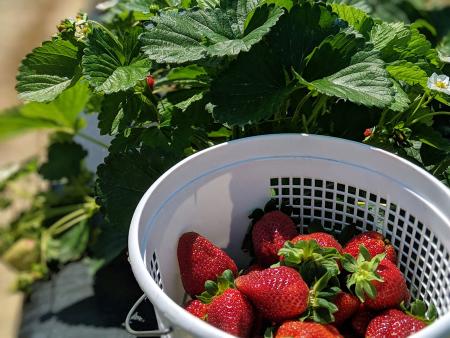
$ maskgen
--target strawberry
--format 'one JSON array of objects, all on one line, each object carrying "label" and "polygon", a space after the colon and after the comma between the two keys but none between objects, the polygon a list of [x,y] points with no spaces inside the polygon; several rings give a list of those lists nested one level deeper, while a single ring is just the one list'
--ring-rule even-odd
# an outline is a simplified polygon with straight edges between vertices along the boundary
[{"label": "strawberry", "polygon": [[177,253],[182,283],[186,292],[192,296],[199,294],[204,291],[204,285],[207,280],[214,280],[227,269],[231,270],[237,276],[237,267],[233,260],[222,250],[213,244],[205,238],[197,233],[193,232],[188,232],[181,236],[178,243]]},{"label": "strawberry", "polygon": [[360,306],[360,302],[358,298],[348,293],[342,292],[337,294],[334,300],[334,304],[338,307],[338,311],[333,314],[335,321],[335,325],[339,326],[343,323],[348,319],[353,316]]},{"label": "strawberry", "polygon": [[290,241],[286,241],[283,247],[279,250],[280,260],[280,264],[292,267],[298,270],[305,281],[308,285],[312,285],[326,273],[328,272],[333,276],[337,276],[340,270],[338,262],[340,260],[341,256],[336,248],[321,247],[315,240],[299,240],[294,244]]},{"label": "strawberry", "polygon": [[383,235],[377,232],[373,231],[368,231],[355,236],[347,243],[342,252],[352,255],[356,259],[359,253],[359,249],[360,245],[364,245],[370,254],[371,258],[378,254],[386,253],[386,258],[396,264],[396,253],[394,247],[385,239]]},{"label": "strawberry", "polygon": [[325,325],[317,323],[311,322],[293,321],[289,321],[282,324],[277,330],[275,338],[343,338],[343,337],[336,328],[331,325]]},{"label": "strawberry", "polygon": [[254,225],[252,231],[252,242],[255,255],[258,260],[261,264],[266,266],[278,262],[278,252],[286,241],[291,239],[297,235],[296,227],[292,219],[281,211],[276,210],[264,214]]},{"label": "strawberry", "polygon": [[146,81],[148,88],[151,90],[149,91],[153,91],[154,86],[155,82],[155,80],[153,76],[151,75],[149,75],[146,77]]},{"label": "strawberry", "polygon": [[196,300],[191,300],[184,305],[184,309],[200,319],[205,320],[207,315],[208,305],[203,303],[199,300],[195,299]]},{"label": "strawberry", "polygon": [[254,271],[246,275],[239,276],[235,283],[238,290],[245,294],[266,319],[277,322],[281,322],[298,316],[306,310],[308,303],[308,295],[309,291],[308,287],[297,271],[289,267],[281,266],[282,267],[270,268],[260,271]]},{"label": "strawberry", "polygon": [[388,338],[392,337],[401,338],[405,338],[419,331],[427,326],[426,323],[397,309],[389,309],[372,319],[369,324],[365,333],[366,337],[375,338]]},{"label": "strawberry", "polygon": [[372,283],[376,290],[376,297],[372,299],[370,298],[366,300],[367,307],[375,310],[379,310],[398,306],[403,301],[409,300],[410,295],[403,275],[396,265],[395,265],[388,260],[383,260],[379,265],[376,271],[379,276],[383,279],[383,282],[375,280]]},{"label": "strawberry", "polygon": [[216,296],[209,305],[208,312],[207,322],[212,325],[226,332],[239,337],[248,337],[252,329],[254,318],[254,313],[252,305],[242,293],[235,289],[229,288],[223,292],[220,296]]},{"label": "strawberry", "polygon": [[407,337],[419,331],[434,321],[437,317],[437,311],[433,304],[432,304],[427,308],[426,304],[418,299],[411,303],[410,308],[406,308],[403,303],[400,306],[403,311],[396,309],[390,309],[386,310],[371,320],[365,333],[366,337],[376,338],[403,337]]},{"label": "strawberry", "polygon": [[368,325],[372,319],[376,316],[375,312],[369,309],[362,303],[354,316],[352,317],[351,321],[351,325],[353,329],[358,335],[359,336],[364,337]]},{"label": "strawberry", "polygon": [[[370,255],[366,248],[361,245],[357,261],[347,253],[343,258],[343,265],[346,270],[352,273],[347,280],[347,287],[350,289],[354,284],[356,296],[369,308],[375,310],[380,310],[398,306],[404,301],[409,300],[409,294],[404,276],[398,268],[390,260],[384,259],[385,253],[376,255],[374,258],[370,259]],[[370,297],[366,299],[366,294]]]},{"label": "strawberry", "polygon": [[205,283],[205,289],[207,290],[197,297],[201,302],[207,304],[207,322],[216,327],[236,336],[243,337],[247,337],[251,332],[255,316],[253,307],[247,298],[239,291],[235,287],[233,272],[230,270],[225,270],[221,275],[217,277],[217,282],[209,280]]},{"label": "strawberry", "polygon": [[302,240],[315,240],[319,246],[326,248],[334,248],[338,250],[338,252],[342,252],[342,247],[336,239],[331,235],[324,232],[315,232],[315,233],[299,235],[295,237],[290,241],[294,244]]}]

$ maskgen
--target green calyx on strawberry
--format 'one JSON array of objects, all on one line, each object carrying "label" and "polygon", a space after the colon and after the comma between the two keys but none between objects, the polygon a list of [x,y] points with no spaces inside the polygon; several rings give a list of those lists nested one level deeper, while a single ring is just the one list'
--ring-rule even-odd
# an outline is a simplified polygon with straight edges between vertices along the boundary
[{"label": "green calyx on strawberry", "polygon": [[357,260],[349,254],[344,254],[341,261],[344,269],[351,273],[348,278],[346,284],[348,289],[351,290],[354,286],[354,292],[361,302],[365,301],[367,296],[373,299],[377,294],[376,289],[371,282],[374,281],[383,282],[381,276],[377,273],[377,269],[380,263],[386,256],[384,253],[377,255],[371,259],[370,254],[362,244],[359,249],[360,250]]},{"label": "green calyx on strawberry", "polygon": [[210,324],[222,330],[238,337],[248,337],[252,330],[255,319],[255,313],[252,305],[244,294],[235,288],[233,271],[226,270],[218,277],[216,282],[209,280],[205,282],[205,290],[201,295],[197,296],[198,300],[207,305],[207,315],[202,317]]},{"label": "green calyx on strawberry", "polygon": [[205,304],[210,304],[215,297],[219,296],[224,293],[227,289],[231,288],[235,288],[233,271],[229,270],[225,270],[221,275],[217,277],[217,281],[207,280],[205,283],[205,291],[196,297]]},{"label": "green calyx on strawberry", "polygon": [[434,322],[437,318],[437,312],[436,308],[432,302],[428,307],[423,301],[417,299],[411,303],[409,307],[406,307],[404,301],[400,305],[401,309],[408,315],[420,320],[428,325]]},{"label": "green calyx on strawberry", "polygon": [[295,243],[295,244],[289,241],[285,242],[284,246],[279,250],[278,255],[282,257],[280,264],[292,267],[297,269],[309,286],[316,282],[317,278],[321,278],[327,272],[332,276],[338,275],[340,271],[338,263],[341,257],[341,256],[337,249],[324,247],[319,246],[315,240],[302,240]]},{"label": "green calyx on strawberry", "polygon": [[309,290],[308,307],[306,313],[301,318],[301,320],[305,320],[309,319],[322,324],[332,323],[335,319],[333,313],[338,312],[338,307],[333,302],[336,296],[341,290],[338,286],[337,278],[327,271]]}]

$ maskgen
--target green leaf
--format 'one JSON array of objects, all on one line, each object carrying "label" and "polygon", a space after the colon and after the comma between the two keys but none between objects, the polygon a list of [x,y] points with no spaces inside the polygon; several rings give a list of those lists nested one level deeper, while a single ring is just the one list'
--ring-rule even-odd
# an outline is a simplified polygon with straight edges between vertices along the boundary
[{"label": "green leaf", "polygon": [[367,37],[372,28],[374,24],[373,20],[367,13],[360,9],[356,7],[347,4],[339,3],[334,3],[330,6],[332,6],[333,12],[337,13],[340,18],[346,21],[355,29],[366,37]]},{"label": "green leaf", "polygon": [[58,237],[50,237],[47,245],[46,252],[47,260],[54,260],[64,264],[81,258],[87,247],[89,239],[89,224],[87,220],[83,220],[79,224],[75,225]]},{"label": "green leaf", "polygon": [[24,105],[21,110],[21,115],[32,120],[44,120],[53,123],[58,127],[64,129],[69,132],[73,133],[81,127],[79,115],[84,109],[90,98],[90,91],[87,85],[84,81],[79,81],[76,85],[66,90],[53,101],[48,103],[41,103],[35,102]]},{"label": "green leaf", "polygon": [[54,128],[59,126],[55,122],[43,119],[35,118],[29,118],[21,114],[22,106],[12,108],[8,109],[0,113],[0,141],[10,137],[16,136],[16,135],[32,131],[43,129],[49,129]]},{"label": "green leaf", "polygon": [[216,120],[231,125],[243,125],[247,123],[259,121],[281,112],[285,109],[284,106],[287,99],[294,89],[293,85],[287,85],[283,71],[274,55],[270,53],[263,44],[256,46],[248,53],[241,54],[220,77],[214,80],[211,86],[211,99],[214,106],[213,111],[213,115]]},{"label": "green leaf", "polygon": [[450,140],[444,137],[437,131],[430,127],[423,125],[421,125],[414,128],[414,132],[417,136],[418,140],[436,149],[438,149],[447,153],[450,153]]},{"label": "green leaf", "polygon": [[252,6],[247,6],[246,0],[236,0],[227,2],[228,7],[202,10],[191,10],[181,13],[173,11],[162,12],[160,17],[156,17],[152,20],[155,25],[142,34],[141,39],[143,46],[143,50],[149,58],[160,63],[179,63],[196,61],[207,57],[236,55],[243,51],[249,51],[251,47],[262,39],[276,23],[284,11],[280,8],[264,5],[255,9],[248,25],[244,27],[244,20]]},{"label": "green leaf", "polygon": [[48,149],[47,162],[42,165],[39,170],[40,174],[46,179],[51,180],[58,180],[64,178],[72,178],[78,176],[81,171],[82,165],[81,161],[87,156],[87,152],[82,147],[82,146],[74,142],[65,142],[63,143],[52,143]]},{"label": "green leaf", "polygon": [[78,56],[78,48],[70,42],[65,40],[55,39],[55,40],[44,42],[41,47],[35,49],[25,57],[19,68],[19,72],[17,76],[17,84],[16,88],[22,100],[30,101],[43,102],[50,101],[54,99],[73,83],[79,63]]},{"label": "green leaf", "polygon": [[[370,60],[366,60],[349,66],[328,77],[310,82],[306,82],[309,87],[325,95],[338,97],[352,102],[370,107],[374,106],[382,108],[390,104],[393,100],[392,83],[383,67],[383,63],[379,60]],[[301,77],[299,80],[304,83],[305,81]]]},{"label": "green leaf", "polygon": [[144,148],[140,151],[130,150],[118,153],[110,153],[103,164],[98,167],[97,172],[98,178],[96,182],[98,201],[104,210],[106,221],[101,230],[102,230],[94,246],[94,256],[98,259],[102,259],[104,263],[109,261],[114,258],[126,248],[129,225],[135,209],[140,199],[144,193],[150,186],[162,173],[179,160],[172,155]]},{"label": "green leaf", "polygon": [[385,52],[390,52],[394,47],[398,45],[405,44],[409,39],[411,34],[409,29],[404,23],[400,22],[392,23],[382,22],[379,24],[375,25],[370,33],[370,40],[373,45],[374,49],[380,51]]},{"label": "green leaf", "polygon": [[150,70],[151,63],[148,59],[144,59],[139,54],[139,43],[137,38],[141,31],[137,26],[125,34],[122,42],[110,32],[100,28],[94,28],[89,38],[88,47],[85,48],[82,62],[84,75],[91,85],[99,92],[103,92],[109,94],[127,90],[135,86],[137,82],[145,79]]},{"label": "green leaf", "polygon": [[426,72],[414,63],[403,60],[399,60],[387,65],[386,69],[392,77],[398,81],[402,81],[412,86],[419,83],[422,87],[426,88],[427,86],[428,76]]},{"label": "green leaf", "polygon": [[208,9],[206,8],[212,9],[217,7],[220,5],[220,1],[218,0],[196,0],[198,7],[202,9]]},{"label": "green leaf", "polygon": [[293,7],[290,12],[282,17],[279,22],[268,36],[269,44],[269,48],[273,50],[277,59],[287,69],[294,68],[297,72],[301,72],[305,59],[327,36],[336,34],[340,28],[340,23],[336,14],[331,12],[330,9],[322,5],[309,3],[305,1]]},{"label": "green leaf", "polygon": [[408,95],[406,94],[402,88],[399,83],[392,79],[394,95],[393,101],[390,106],[390,109],[394,111],[403,112],[407,110],[408,109],[411,102],[409,99]]},{"label": "green leaf", "polygon": [[[144,108],[144,105],[137,95],[130,92],[120,92],[115,94],[106,95],[102,105],[101,110],[98,116],[98,125],[101,134],[107,134],[114,135],[123,131],[127,128],[131,126],[133,121],[138,118],[139,115]],[[153,115],[148,114],[149,120]]]},{"label": "green leaf", "polygon": [[[306,66],[303,72],[302,76],[309,81],[322,78],[331,75],[337,71],[350,65],[353,56],[365,46],[365,40],[361,35],[344,31],[332,36],[325,38],[321,43],[307,58]],[[323,61],[327,59],[327,63]]]}]

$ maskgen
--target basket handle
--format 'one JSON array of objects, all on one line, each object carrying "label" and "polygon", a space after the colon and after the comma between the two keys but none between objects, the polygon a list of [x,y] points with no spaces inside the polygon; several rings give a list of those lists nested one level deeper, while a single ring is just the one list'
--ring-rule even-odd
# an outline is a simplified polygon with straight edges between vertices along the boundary
[{"label": "basket handle", "polygon": [[128,313],[125,322],[125,328],[127,332],[137,337],[159,337],[165,335],[166,335],[172,332],[172,328],[161,330],[138,331],[137,331],[131,328],[130,321],[131,321],[131,317],[135,312],[138,306],[147,298],[145,294],[143,294],[136,302],[132,307]]}]

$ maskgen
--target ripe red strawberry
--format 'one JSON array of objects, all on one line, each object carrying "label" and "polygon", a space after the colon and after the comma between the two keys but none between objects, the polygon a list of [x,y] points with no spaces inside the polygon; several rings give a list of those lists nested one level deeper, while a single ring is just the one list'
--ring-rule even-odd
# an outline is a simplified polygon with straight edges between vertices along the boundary
[{"label": "ripe red strawberry", "polygon": [[325,325],[317,323],[311,322],[293,321],[289,321],[282,324],[278,329],[275,338],[343,338],[343,337],[336,328],[331,325]]},{"label": "ripe red strawberry", "polygon": [[207,315],[208,307],[208,305],[203,303],[199,300],[195,299],[196,300],[191,300],[185,304],[184,309],[189,312],[195,316],[203,320],[205,320]]},{"label": "ripe red strawberry", "polygon": [[376,271],[379,276],[383,279],[383,283],[374,279],[371,283],[376,288],[376,297],[372,299],[370,298],[366,299],[365,303],[368,308],[378,310],[390,308],[399,306],[404,301],[409,300],[410,295],[403,275],[399,269],[390,261],[385,259],[381,261]]},{"label": "ripe red strawberry", "polygon": [[346,285],[350,289],[354,286],[356,296],[369,308],[375,310],[380,310],[399,306],[402,302],[409,300],[409,292],[403,275],[396,265],[384,258],[386,254],[379,254],[372,258],[365,247],[361,244],[359,256],[357,260],[348,254],[344,255],[342,261],[343,267],[352,274],[348,276]]},{"label": "ripe red strawberry", "polygon": [[208,315],[207,322],[212,325],[226,332],[239,337],[248,337],[252,329],[254,318],[254,311],[252,305],[242,293],[235,289],[230,288],[226,290],[219,296],[214,297],[208,308]]},{"label": "ripe red strawberry", "polygon": [[352,318],[351,320],[351,324],[353,329],[360,337],[364,337],[367,327],[372,319],[376,316],[375,312],[369,309],[362,303],[359,308],[359,309],[356,313]]},{"label": "ripe red strawberry", "polygon": [[148,75],[146,78],[146,82],[148,87],[150,90],[151,91],[152,91],[154,87],[155,81],[154,77],[152,75]]},{"label": "ripe red strawberry", "polygon": [[359,249],[360,245],[364,245],[369,252],[372,258],[377,254],[386,253],[386,258],[396,264],[396,253],[394,247],[385,239],[383,235],[377,232],[373,231],[368,231],[355,236],[347,243],[343,250],[343,252],[351,255],[356,258],[359,253]]},{"label": "ripe red strawberry", "polygon": [[265,214],[254,224],[252,231],[252,241],[255,254],[261,265],[269,265],[278,262],[278,252],[284,245],[285,241],[290,240],[296,236],[297,234],[296,226],[290,217],[280,211],[276,210],[277,211],[272,211]]},{"label": "ripe red strawberry", "polygon": [[388,338],[392,337],[401,338],[405,338],[419,331],[427,326],[427,324],[418,319],[408,315],[397,309],[389,309],[372,319],[369,324],[365,333],[366,337],[375,338]]},{"label": "ripe red strawberry", "polygon": [[227,269],[231,270],[236,277],[237,273],[237,267],[233,260],[222,250],[213,244],[205,238],[197,233],[193,232],[188,232],[181,236],[178,243],[177,253],[182,283],[186,292],[192,296],[198,295],[205,290],[204,285],[207,280],[214,280]]},{"label": "ripe red strawberry", "polygon": [[334,304],[338,307],[338,311],[333,314],[335,321],[335,325],[339,326],[355,314],[358,310],[360,306],[360,302],[357,297],[345,292],[341,292],[334,298]]},{"label": "ripe red strawberry", "polygon": [[315,240],[321,247],[330,248],[335,248],[340,252],[342,252],[342,247],[339,243],[332,235],[322,232],[317,232],[315,233],[299,235],[293,238],[291,241],[294,244],[302,240]]},{"label": "ripe red strawberry", "polygon": [[274,268],[270,268],[260,271],[254,271],[246,275],[239,276],[235,283],[238,290],[245,294],[266,319],[278,322],[296,317],[302,313],[307,309],[309,291],[308,287],[296,270],[285,266]]}]

